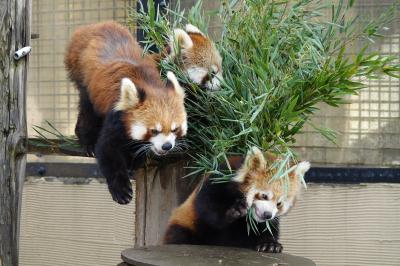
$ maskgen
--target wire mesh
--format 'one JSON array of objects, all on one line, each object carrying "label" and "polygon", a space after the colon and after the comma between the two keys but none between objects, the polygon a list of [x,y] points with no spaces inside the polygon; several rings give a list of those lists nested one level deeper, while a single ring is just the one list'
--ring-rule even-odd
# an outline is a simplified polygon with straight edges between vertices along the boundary
[{"label": "wire mesh", "polygon": [[[359,94],[347,97],[349,103],[339,108],[332,108],[324,105],[320,106],[320,110],[313,120],[315,124],[335,129],[339,134],[336,145],[328,142],[311,127],[305,127],[303,134],[298,136],[296,147],[302,157],[307,158],[315,163],[326,164],[368,165],[377,166],[393,166],[400,165],[400,80],[386,75],[383,79],[366,81],[368,87],[361,90]],[[381,33],[386,37],[378,40],[370,46],[369,52],[379,52],[385,55],[393,55],[400,58],[400,7],[395,12],[395,19],[387,26],[388,30]],[[384,0],[385,1],[361,0],[356,2],[354,11],[360,18],[360,24],[367,23],[380,15],[396,1]],[[364,40],[352,49],[356,51],[362,48],[368,40]]]},{"label": "wire mesh", "polygon": [[[46,120],[53,123],[55,127],[65,134],[73,134],[77,113],[77,92],[67,79],[63,64],[63,58],[66,44],[72,32],[77,26],[111,19],[124,22],[127,16],[127,8],[133,5],[133,1],[116,0],[112,1],[102,0],[93,1],[73,0],[38,0],[33,2],[32,19],[32,33],[40,33],[40,38],[32,41],[33,51],[31,56],[28,89],[28,133],[33,136],[32,125],[41,125]],[[315,124],[336,129],[340,134],[335,145],[325,140],[311,126],[306,126],[301,134],[297,138],[296,149],[302,158],[306,158],[315,163],[325,164],[372,165],[385,165],[389,166],[400,165],[400,83],[398,79],[386,77],[384,79],[368,81],[368,88],[363,89],[359,95],[348,97],[350,104],[337,108],[332,108],[321,105],[321,111],[316,114],[313,120]],[[396,9],[394,21],[388,26],[389,30],[383,33],[386,37],[372,45],[370,51],[379,51],[384,54],[400,56],[400,9]],[[396,0],[358,0],[355,5],[354,12],[360,16],[362,23],[377,17]],[[204,8],[209,11],[218,8],[216,1],[204,0]],[[194,0],[181,0],[182,8],[187,8],[194,4]],[[218,21],[211,20],[211,28],[212,34],[218,32]],[[354,49],[361,49],[362,43]]]},{"label": "wire mesh", "polygon": [[93,0],[89,1],[81,0],[37,0],[32,2],[32,33],[38,33],[40,38],[31,40],[33,50],[30,57],[29,76],[27,93],[28,133],[30,137],[36,135],[31,126],[38,125],[44,125],[46,120],[50,122],[59,130],[66,135],[70,135],[74,134],[74,128],[77,115],[78,95],[77,91],[68,80],[63,61],[66,46],[71,35],[77,26],[109,20],[115,20],[121,22],[126,22],[128,7],[133,6],[134,1],[120,0]]}]

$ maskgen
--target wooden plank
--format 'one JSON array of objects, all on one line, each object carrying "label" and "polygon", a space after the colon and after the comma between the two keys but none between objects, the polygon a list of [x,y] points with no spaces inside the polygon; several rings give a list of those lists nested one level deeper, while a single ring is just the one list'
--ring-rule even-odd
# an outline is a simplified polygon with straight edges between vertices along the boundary
[{"label": "wooden plank", "polygon": [[1,132],[0,137],[0,163],[1,167],[0,174],[0,264],[5,266],[12,265],[18,265],[18,247],[20,206],[22,191],[22,183],[25,175],[26,151],[26,138],[27,134],[26,125],[25,97],[27,77],[28,56],[16,61],[13,58],[14,52],[30,43],[30,0],[4,0],[0,2],[0,128]]},{"label": "wooden plank", "polygon": [[180,160],[173,163],[170,162],[158,165],[158,167],[152,167],[141,173],[137,173],[136,186],[136,235],[135,246],[144,246],[160,244],[172,210],[180,204],[190,193],[196,184],[193,178],[182,178],[186,173],[186,167],[188,163],[186,160]]}]

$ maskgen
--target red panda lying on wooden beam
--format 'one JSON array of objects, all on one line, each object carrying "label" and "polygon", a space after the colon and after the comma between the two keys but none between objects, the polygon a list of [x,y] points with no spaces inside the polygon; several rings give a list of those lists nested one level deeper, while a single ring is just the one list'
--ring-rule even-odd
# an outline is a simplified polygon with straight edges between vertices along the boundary
[{"label": "red panda lying on wooden beam", "polygon": [[65,58],[65,63],[70,78],[76,85],[80,94],[79,113],[75,131],[81,145],[91,154],[95,153],[100,170],[107,180],[109,189],[114,200],[121,204],[129,203],[132,198],[132,190],[127,171],[140,161],[140,157],[151,150],[158,155],[164,155],[176,147],[176,139],[185,135],[187,131],[187,117],[184,105],[184,92],[172,71],[167,74],[168,82],[162,81],[156,64],[151,58],[142,56],[142,50],[126,28],[115,22],[105,22],[81,27],[76,30],[69,44]]},{"label": "red panda lying on wooden beam", "polygon": [[[244,161],[242,157],[235,157],[230,159],[230,166],[237,171],[232,181],[223,183],[212,183],[212,176],[208,177],[197,187],[183,204],[174,210],[164,237],[164,244],[185,244],[230,246],[248,248],[268,252],[281,252],[283,248],[278,241],[279,235],[279,217],[287,213],[293,205],[300,192],[302,178],[311,165],[307,162],[300,162],[289,175],[288,179],[290,184],[288,191],[286,191],[281,179],[272,179],[274,172],[269,167],[271,162],[277,159],[271,156],[267,162],[259,148],[253,148],[247,155]],[[257,234],[247,228],[246,214],[250,208],[254,209],[250,214],[254,218],[259,233]],[[266,226],[266,221],[270,222],[272,235]]]}]

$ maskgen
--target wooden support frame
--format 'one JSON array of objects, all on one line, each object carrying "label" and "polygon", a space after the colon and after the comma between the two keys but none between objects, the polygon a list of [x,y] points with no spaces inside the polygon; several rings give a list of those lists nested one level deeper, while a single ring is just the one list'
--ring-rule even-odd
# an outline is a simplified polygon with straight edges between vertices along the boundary
[{"label": "wooden support frame", "polygon": [[18,253],[19,221],[22,193],[22,186],[25,174],[27,138],[26,117],[26,93],[28,58],[27,55],[18,60],[13,59],[14,52],[30,44],[30,24],[31,0],[2,0],[0,4],[0,53],[0,126],[1,133],[0,136],[0,215],[0,265],[5,266],[14,265],[18,265]]}]

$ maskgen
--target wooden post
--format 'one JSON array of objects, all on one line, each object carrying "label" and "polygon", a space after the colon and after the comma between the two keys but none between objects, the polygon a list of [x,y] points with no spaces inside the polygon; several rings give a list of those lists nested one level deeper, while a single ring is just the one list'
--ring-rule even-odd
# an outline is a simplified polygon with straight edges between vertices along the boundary
[{"label": "wooden post", "polygon": [[169,159],[156,167],[150,167],[146,169],[140,169],[136,175],[136,208],[135,241],[135,246],[145,246],[161,244],[164,233],[170,216],[173,209],[183,202],[192,191],[199,180],[192,177],[183,178],[187,172],[185,168],[189,161],[180,159],[172,163]]},{"label": "wooden post", "polygon": [[25,172],[27,135],[26,124],[25,93],[27,78],[27,56],[17,61],[13,58],[14,52],[26,46],[29,46],[30,40],[30,0],[1,0],[0,5],[0,114],[0,200],[0,266],[18,265],[18,253],[19,219],[22,188]]}]

